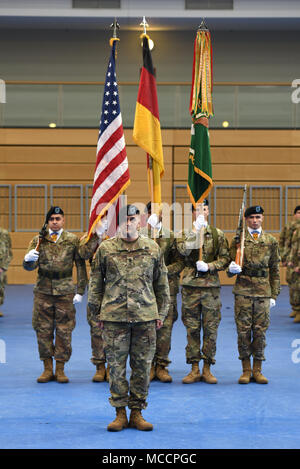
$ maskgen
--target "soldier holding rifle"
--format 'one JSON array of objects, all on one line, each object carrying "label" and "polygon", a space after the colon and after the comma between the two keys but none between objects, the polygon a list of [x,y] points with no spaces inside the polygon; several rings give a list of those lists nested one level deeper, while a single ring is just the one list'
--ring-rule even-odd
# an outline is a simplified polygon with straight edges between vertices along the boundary
[{"label": "soldier holding rifle", "polygon": [[[264,352],[266,344],[266,334],[270,321],[270,310],[276,303],[276,299],[280,291],[280,282],[279,265],[280,259],[278,242],[274,237],[262,230],[263,216],[264,210],[260,205],[249,207],[244,212],[245,200],[245,192],[240,217],[240,221],[237,236],[232,240],[230,251],[232,261],[228,268],[229,276],[237,275],[233,292],[235,296],[235,320],[237,329],[239,358],[242,362],[243,372],[239,379],[239,384],[248,384],[252,376],[258,384],[265,384],[269,381],[261,372],[262,363],[265,359]],[[251,369],[250,356],[253,355],[253,369]]]}]

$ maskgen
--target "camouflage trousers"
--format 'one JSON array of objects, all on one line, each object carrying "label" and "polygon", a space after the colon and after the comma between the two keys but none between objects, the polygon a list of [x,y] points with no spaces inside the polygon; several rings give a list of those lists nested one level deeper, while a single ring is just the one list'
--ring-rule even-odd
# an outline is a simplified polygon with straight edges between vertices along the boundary
[{"label": "camouflage trousers", "polygon": [[[182,320],[187,332],[186,361],[189,365],[202,359],[209,364],[215,364],[216,345],[218,328],[221,318],[220,288],[204,288],[190,287],[182,286]],[[200,338],[201,328],[203,331],[203,341],[202,350],[200,350],[201,341]]]},{"label": "camouflage trousers", "polygon": [[290,304],[291,304],[293,311],[298,312],[300,313],[300,288],[299,286],[295,288],[295,286],[290,284],[289,287]]},{"label": "camouflage trousers", "polygon": [[168,357],[169,353],[171,349],[171,338],[173,326],[178,317],[177,304],[177,296],[170,296],[170,304],[168,313],[163,323],[163,325],[160,329],[156,331],[156,350],[153,362],[153,364],[158,365],[164,366],[164,367],[168,366],[171,362]]},{"label": "camouflage trousers", "polygon": [[4,301],[5,286],[6,286],[7,281],[7,277],[6,273],[2,273],[1,275],[0,273],[0,305],[2,305]]},{"label": "camouflage trousers", "polygon": [[56,361],[66,362],[70,359],[72,351],[71,344],[72,333],[76,323],[75,319],[76,311],[73,302],[74,294],[58,296],[50,295],[39,293],[35,293],[32,323],[33,327],[36,332],[40,359],[44,360],[53,356]]},{"label": "camouflage trousers", "polygon": [[105,360],[104,345],[103,336],[103,332],[100,328],[98,322],[91,313],[88,306],[87,309],[87,321],[90,327],[91,343],[92,354],[91,361],[94,365],[99,365],[97,364],[105,363],[106,359]]},{"label": "camouflage trousers", "polygon": [[239,358],[242,360],[248,358],[252,355],[256,360],[265,360],[264,351],[266,344],[266,332],[270,323],[270,298],[248,297],[241,295],[235,295],[235,320],[237,329]]},{"label": "camouflage trousers", "polygon": [[[131,409],[145,409],[147,405],[146,398],[147,398],[150,378],[150,371],[156,345],[156,321],[151,321],[135,323],[112,322],[104,321],[103,337],[105,345],[105,351],[107,362],[110,368],[109,380],[111,397],[108,399],[113,407],[123,407],[127,406]],[[126,378],[126,364],[128,356],[131,369],[130,384]]]}]

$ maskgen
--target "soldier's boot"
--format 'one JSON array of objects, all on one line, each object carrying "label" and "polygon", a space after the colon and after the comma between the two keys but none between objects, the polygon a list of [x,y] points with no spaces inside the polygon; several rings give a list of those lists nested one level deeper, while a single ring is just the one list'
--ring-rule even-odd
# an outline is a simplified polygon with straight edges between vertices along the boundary
[{"label": "soldier's boot", "polygon": [[142,416],[141,411],[138,409],[132,409],[131,411],[129,423],[129,427],[131,428],[135,428],[141,431],[152,431],[153,429],[153,425],[145,420]]},{"label": "soldier's boot", "polygon": [[250,382],[251,377],[252,373],[251,366],[250,358],[248,358],[242,360],[242,364],[243,372],[238,381],[239,384],[249,384]]},{"label": "soldier's boot", "polygon": [[56,361],[55,378],[57,382],[62,383],[68,383],[69,381],[68,377],[65,375],[64,370],[64,362]]},{"label": "soldier's boot", "polygon": [[289,316],[289,317],[294,318],[295,318],[295,317],[297,313],[293,310],[292,311]]},{"label": "soldier's boot", "polygon": [[253,377],[257,384],[266,384],[268,383],[268,379],[262,374],[261,370],[262,364],[262,362],[263,361],[254,359],[253,364]]},{"label": "soldier's boot", "polygon": [[3,314],[0,310],[0,317],[3,317]]},{"label": "soldier's boot", "polygon": [[199,382],[201,378],[201,376],[199,368],[199,364],[198,362],[194,362],[193,364],[192,362],[192,369],[189,374],[185,376],[182,380],[182,383],[187,384],[196,383],[194,382]]},{"label": "soldier's boot", "polygon": [[157,365],[156,370],[156,376],[159,380],[160,381],[164,383],[168,383],[172,382],[172,378],[169,373],[167,368],[163,366],[159,365]]},{"label": "soldier's boot", "polygon": [[297,311],[294,318],[293,322],[296,323],[300,323],[300,312],[298,311]]},{"label": "soldier's boot", "polygon": [[201,380],[209,384],[215,384],[218,382],[216,377],[211,373],[210,368],[210,364],[206,362],[204,362],[201,378]]},{"label": "soldier's boot", "polygon": [[108,364],[107,366],[105,376],[105,377],[106,382],[110,382],[109,381],[110,368]]},{"label": "soldier's boot", "polygon": [[151,365],[150,374],[150,382],[153,381],[156,375],[156,372],[155,365]]},{"label": "soldier's boot", "polygon": [[125,407],[117,407],[116,410],[116,418],[107,426],[107,430],[113,432],[115,432],[123,430],[123,429],[128,427],[128,421]]},{"label": "soldier's boot", "polygon": [[106,371],[104,362],[96,365],[96,372],[92,379],[93,382],[103,382],[105,381],[105,377]]},{"label": "soldier's boot", "polygon": [[53,380],[54,379],[53,370],[53,363],[52,358],[48,358],[43,361],[44,363],[44,370],[43,372],[37,380],[38,383],[46,383]]}]

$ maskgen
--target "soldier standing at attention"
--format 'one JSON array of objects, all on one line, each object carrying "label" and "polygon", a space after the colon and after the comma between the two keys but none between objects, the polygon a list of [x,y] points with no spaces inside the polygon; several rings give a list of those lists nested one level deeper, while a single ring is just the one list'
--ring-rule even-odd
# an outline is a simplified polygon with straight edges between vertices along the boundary
[{"label": "soldier standing at attention", "polygon": [[[290,313],[290,317],[295,318],[297,311],[297,295],[296,290],[293,286],[295,277],[293,279],[293,268],[287,265],[287,260],[290,254],[291,247],[293,234],[297,227],[300,227],[300,205],[297,205],[294,210],[293,219],[285,225],[283,229],[280,234],[279,244],[281,259],[283,267],[286,267],[286,279],[289,289],[290,303],[292,308],[292,312]],[[295,322],[299,322],[296,319]]]},{"label": "soldier standing at attention", "polygon": [[300,228],[299,224],[297,228],[293,233],[290,253],[287,259],[287,264],[291,272],[290,295],[292,299],[292,303],[295,314],[294,323],[300,323]]},{"label": "soldier standing at attention", "polygon": [[170,304],[168,314],[164,321],[163,326],[157,330],[156,350],[150,374],[150,382],[156,377],[160,381],[165,383],[172,382],[172,378],[168,371],[167,366],[171,363],[168,356],[171,348],[171,339],[173,324],[178,319],[177,302],[177,295],[179,291],[179,275],[184,266],[181,257],[177,251],[176,240],[173,232],[163,226],[161,221],[159,221],[158,217],[155,213],[151,215],[151,201],[146,206],[148,217],[147,226],[140,230],[140,234],[150,238],[154,237],[156,242],[159,246],[164,257],[165,264],[167,268],[170,293]]},{"label": "soldier standing at attention", "polygon": [[[38,268],[38,277],[34,290],[33,327],[36,331],[40,358],[44,363],[44,373],[36,380],[40,383],[44,383],[54,379],[60,383],[67,383],[68,379],[64,372],[64,365],[71,357],[71,340],[72,332],[75,326],[75,316],[76,312],[74,304],[81,302],[87,283],[87,278],[85,262],[79,255],[78,251],[79,245],[79,240],[77,236],[64,230],[64,211],[59,207],[51,207],[46,217],[47,230],[38,250],[36,248],[40,237],[35,236],[30,243],[23,262],[24,269],[30,271]],[[74,262],[77,269],[77,292],[75,295],[75,286],[72,279],[72,273]],[[53,365],[52,356],[56,361],[55,375],[53,375]]]},{"label": "soldier standing at attention", "polygon": [[[109,378],[111,395],[110,400],[111,405],[116,408],[116,419],[107,426],[108,431],[119,431],[128,426],[126,411],[126,405],[131,409],[129,426],[145,431],[154,429],[152,425],[144,420],[141,414],[141,410],[147,407],[146,401],[149,385],[150,370],[156,347],[156,329],[161,327],[168,311],[169,303],[169,290],[167,272],[159,246],[153,240],[139,235],[140,219],[139,210],[133,205],[126,205],[119,212],[120,227],[118,235],[102,242],[96,253],[94,266],[89,280],[88,302],[90,310],[96,319],[100,320],[103,325],[103,336],[107,361],[110,368],[110,374]],[[126,364],[128,356],[130,357],[131,376],[129,385],[126,379]]]},{"label": "soldier standing at attention", "polygon": [[[6,229],[0,228],[0,305],[2,305],[4,301],[5,286],[7,282],[7,277],[6,273],[13,256],[12,253],[11,239],[9,234]],[[0,312],[0,317],[2,317],[4,313]]]},{"label": "soldier standing at attention", "polygon": [[[178,251],[184,258],[185,267],[183,271],[182,284],[182,319],[187,331],[186,362],[192,365],[192,371],[182,379],[182,383],[189,384],[202,380],[210,384],[217,384],[217,378],[210,372],[210,366],[215,363],[217,332],[221,317],[220,284],[218,271],[225,270],[230,261],[228,241],[222,231],[207,224],[207,219],[209,214],[208,201],[204,200],[204,214],[200,213],[200,204],[192,208],[193,212],[194,228],[189,232],[183,232],[182,238],[177,240]],[[199,241],[200,231],[204,227],[203,260],[199,260]],[[200,341],[201,325],[203,329],[203,343],[202,350],[200,350]],[[202,376],[199,370],[199,362],[202,358],[204,362]]]},{"label": "soldier standing at attention", "polygon": [[[87,320],[90,327],[91,340],[92,356],[91,361],[96,367],[96,372],[92,379],[93,382],[100,382],[109,381],[109,368],[105,369],[106,358],[105,358],[103,337],[102,330],[99,326],[99,321],[95,321],[87,304]],[[94,258],[97,250],[103,239],[105,239],[108,226],[107,218],[101,219],[101,223],[98,224],[96,228],[95,234],[91,236],[87,243],[86,240],[87,234],[82,237],[80,241],[79,254],[83,259],[90,261],[91,271],[94,266]]]},{"label": "soldier standing at attention", "polygon": [[[246,209],[244,214],[246,225],[243,268],[232,261],[229,267],[229,276],[237,274],[235,285],[233,291],[235,298],[235,320],[237,329],[239,358],[242,362],[243,372],[239,379],[239,384],[249,384],[251,377],[251,372],[255,381],[260,384],[267,384],[268,380],[261,372],[262,363],[265,359],[264,352],[266,344],[266,332],[270,323],[270,310],[276,303],[276,299],[280,291],[280,280],[279,267],[280,259],[278,241],[272,236],[262,230],[263,217],[264,209],[260,206],[253,206]],[[234,238],[230,248],[231,259],[235,259],[237,246]],[[253,371],[251,367],[250,356],[253,355]]]}]

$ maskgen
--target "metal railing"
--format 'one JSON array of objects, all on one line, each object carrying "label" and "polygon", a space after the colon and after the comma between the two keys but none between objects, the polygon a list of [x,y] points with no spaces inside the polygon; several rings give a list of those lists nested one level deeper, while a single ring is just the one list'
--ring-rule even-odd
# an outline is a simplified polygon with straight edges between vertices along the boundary
[{"label": "metal railing", "polygon": [[[104,82],[56,81],[16,81],[8,80],[6,84],[6,103],[0,104],[0,127],[21,127],[32,128],[39,127],[46,128],[50,125],[60,128],[98,128],[102,104]],[[210,128],[224,128],[227,124],[229,129],[246,128],[278,128],[295,129],[300,128],[300,115],[297,103],[292,103],[292,94],[294,90],[289,82],[215,82],[213,94],[214,114],[210,121]],[[160,114],[161,128],[189,128],[191,124],[189,109],[190,82],[157,82],[157,86]],[[119,82],[120,103],[124,127],[133,128],[135,108],[139,82]]]}]

